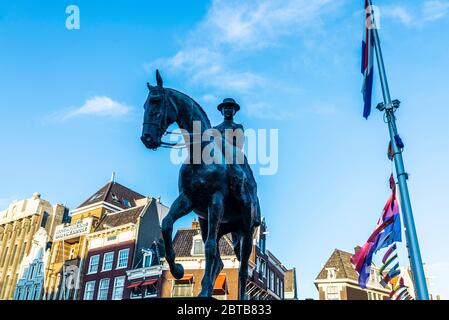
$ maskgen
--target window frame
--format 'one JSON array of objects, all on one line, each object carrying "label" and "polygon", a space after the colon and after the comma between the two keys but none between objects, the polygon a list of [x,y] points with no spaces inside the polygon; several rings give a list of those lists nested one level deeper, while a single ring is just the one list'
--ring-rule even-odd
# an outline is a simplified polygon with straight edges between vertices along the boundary
[{"label": "window frame", "polygon": [[[118,251],[118,256],[116,265],[116,269],[123,269],[128,267],[129,261],[130,248],[125,248]],[[124,266],[120,266],[120,260],[121,262],[120,254],[123,252],[127,252],[126,257],[126,264]]]},{"label": "window frame", "polygon": [[[112,295],[111,300],[123,300],[123,295],[125,287],[126,277],[124,276],[119,276],[114,278],[113,288],[112,291]],[[118,280],[123,280],[121,288],[120,298],[116,298],[116,289],[121,287],[117,287],[117,284]]]},{"label": "window frame", "polygon": [[[97,295],[97,300],[108,300],[109,289],[110,285],[110,278],[103,278],[99,281],[99,285]],[[102,294],[105,289],[105,297],[104,299],[100,299],[100,297]],[[105,283],[107,283],[106,288],[102,288],[102,284]]]},{"label": "window frame", "polygon": [[[101,272],[111,271],[113,269],[114,255],[114,251],[110,251],[103,254],[103,256],[102,267]],[[107,262],[106,257],[110,255],[112,256],[112,258],[110,262],[110,268],[108,269],[105,268],[106,260]]]},{"label": "window frame", "polygon": [[[89,261],[88,267],[88,271],[87,273],[88,275],[98,273],[100,258],[100,254],[98,254],[90,256]],[[96,268],[95,271],[91,271],[92,264],[92,260],[93,258],[97,258]]]},{"label": "window frame", "polygon": [[[84,289],[83,300],[94,300],[95,294],[95,288],[96,282],[97,281],[94,280],[86,282],[85,288]],[[93,284],[91,292],[91,299],[86,299],[86,293],[88,292],[87,290],[89,285]]]}]

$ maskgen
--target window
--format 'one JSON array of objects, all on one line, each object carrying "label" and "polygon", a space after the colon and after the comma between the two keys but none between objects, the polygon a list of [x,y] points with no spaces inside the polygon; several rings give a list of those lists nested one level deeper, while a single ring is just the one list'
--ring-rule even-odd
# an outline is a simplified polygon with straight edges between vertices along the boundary
[{"label": "window", "polygon": [[155,297],[157,294],[157,288],[155,284],[151,284],[153,285],[147,285],[145,289],[145,297]]},{"label": "window", "polygon": [[280,282],[278,277],[276,277],[276,291],[275,291],[277,295],[281,295],[279,294],[280,292]]},{"label": "window", "polygon": [[15,298],[13,299],[17,300],[21,300],[22,296],[21,298],[23,290],[21,287],[18,287],[15,294]]},{"label": "window", "polygon": [[125,276],[120,276],[122,277],[116,277],[114,280],[114,284],[112,296],[112,300],[120,300],[122,299],[125,282]]},{"label": "window", "polygon": [[172,297],[193,297],[193,279],[194,278],[186,280],[182,279],[178,280],[174,280],[174,282],[172,290]]},{"label": "window", "polygon": [[152,262],[153,258],[153,253],[154,252],[150,251],[149,252],[144,254],[144,262],[143,267],[145,267],[146,268],[151,266],[153,261]]},{"label": "window", "polygon": [[39,263],[38,268],[37,275],[42,275],[43,263]]},{"label": "window", "polygon": [[41,223],[41,227],[44,228],[45,228],[48,220],[49,215],[48,212],[44,211]]},{"label": "window", "polygon": [[109,252],[104,254],[103,261],[102,271],[107,271],[112,270],[113,262],[114,252]]},{"label": "window", "polygon": [[28,273],[28,279],[30,279],[30,281],[33,277],[35,265],[34,264],[30,265],[30,267]]},{"label": "window", "polygon": [[117,265],[117,269],[124,268],[125,268],[128,266],[129,248],[121,250],[119,252]]},{"label": "window", "polygon": [[270,288],[273,292],[274,290],[274,274],[271,270],[270,275]]},{"label": "window", "polygon": [[4,267],[6,261],[6,257],[8,256],[9,247],[6,247],[5,252],[3,256],[3,260],[2,261],[1,266]]},{"label": "window", "polygon": [[263,233],[260,237],[259,242],[259,247],[261,252],[264,253],[266,252],[266,241],[265,236]]},{"label": "window", "polygon": [[339,288],[336,286],[328,286],[326,292],[326,299],[329,300],[340,300],[340,295]]},{"label": "window", "polygon": [[93,300],[94,295],[95,281],[91,281],[87,282],[85,287],[84,296],[83,300]]},{"label": "window", "polygon": [[265,278],[266,278],[266,262],[262,259],[260,259],[259,269],[258,271],[259,277],[260,279]]},{"label": "window", "polygon": [[13,251],[11,255],[10,261],[10,265],[12,265],[14,261],[14,257],[16,253],[17,249],[17,245],[16,243],[13,249]]},{"label": "window", "polygon": [[98,293],[97,298],[97,300],[107,300],[109,285],[110,280],[109,278],[105,278],[100,280]]},{"label": "window", "polygon": [[25,290],[25,295],[23,300],[28,300],[29,295],[30,291],[30,287],[26,287]]},{"label": "window", "polygon": [[40,287],[37,283],[34,288],[34,300],[40,300]]},{"label": "window", "polygon": [[131,204],[129,200],[130,199],[124,198],[122,200],[123,205],[129,208],[131,207]]},{"label": "window", "polygon": [[113,193],[111,194],[113,201],[118,202],[119,202],[119,198]]},{"label": "window", "polygon": [[96,273],[98,271],[99,259],[99,255],[93,255],[95,256],[91,256],[89,261],[88,274]]},{"label": "window", "polygon": [[282,300],[284,296],[284,284],[282,280],[280,283],[280,292],[279,296],[280,296]]},{"label": "window", "polygon": [[327,278],[330,279],[336,279],[336,268],[326,268],[327,272]]},{"label": "window", "polygon": [[202,239],[194,239],[194,243],[193,252],[194,255],[203,255],[204,253],[204,247]]}]

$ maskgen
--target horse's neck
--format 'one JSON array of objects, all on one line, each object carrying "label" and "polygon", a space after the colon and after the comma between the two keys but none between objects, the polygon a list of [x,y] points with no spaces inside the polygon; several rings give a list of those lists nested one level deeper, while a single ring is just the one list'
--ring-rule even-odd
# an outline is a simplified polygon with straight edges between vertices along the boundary
[{"label": "horse's neck", "polygon": [[180,128],[192,134],[195,130],[200,129],[201,133],[202,133],[206,130],[211,128],[210,122],[207,116],[200,106],[189,97],[180,93],[176,93],[172,95],[172,96],[177,108],[177,118],[176,122]]}]

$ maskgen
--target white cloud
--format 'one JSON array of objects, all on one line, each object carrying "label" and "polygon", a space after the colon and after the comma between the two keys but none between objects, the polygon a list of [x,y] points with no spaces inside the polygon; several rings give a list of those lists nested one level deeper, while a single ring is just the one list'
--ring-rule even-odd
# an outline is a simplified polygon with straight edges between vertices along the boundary
[{"label": "white cloud", "polygon": [[424,21],[432,21],[437,20],[444,17],[448,14],[449,10],[449,1],[433,0],[429,0],[424,3],[423,7],[423,11]]},{"label": "white cloud", "polygon": [[214,44],[232,44],[234,48],[247,50],[259,48],[275,44],[279,37],[292,33],[310,23],[315,23],[317,18],[322,14],[324,9],[334,1],[330,0],[288,0],[254,1],[215,0],[212,5],[204,21],[200,24],[199,29],[203,35],[206,30],[211,37]]},{"label": "white cloud", "polygon": [[407,26],[421,26],[429,22],[433,21],[438,20],[447,16],[449,12],[449,1],[445,0],[426,0],[419,8],[417,7],[394,5],[383,7],[381,13],[381,17],[385,17],[394,19],[402,23]]},{"label": "white cloud", "polygon": [[206,103],[213,104],[215,104],[219,102],[219,98],[215,95],[211,94],[206,94],[202,96],[201,99],[203,101]]},{"label": "white cloud", "polygon": [[401,22],[406,25],[411,25],[414,19],[411,14],[405,7],[399,6],[395,5],[397,6],[391,6],[383,8],[382,13],[381,11],[381,16],[389,17],[390,18],[397,19]]},{"label": "white cloud", "polygon": [[86,115],[90,115],[104,117],[119,117],[128,114],[131,109],[130,107],[122,103],[115,101],[108,97],[104,96],[96,96],[92,98],[87,100],[82,106],[73,109],[65,113],[62,120],[66,120],[74,117]]},{"label": "white cloud", "polygon": [[254,118],[274,120],[279,120],[292,119],[296,115],[288,110],[277,108],[272,105],[262,102],[254,103],[248,105],[246,109],[246,113],[250,116]]},{"label": "white cloud", "polygon": [[336,2],[331,0],[283,0],[261,1],[213,0],[211,6],[206,15],[184,39],[179,50],[171,57],[162,58],[145,65],[146,71],[153,72],[157,68],[183,79],[190,85],[202,88],[213,89],[218,96],[227,96],[238,93],[241,97],[245,97],[250,100],[251,93],[273,90],[273,80],[262,72],[253,69],[244,62],[249,61],[264,49],[271,47],[285,46],[290,44],[285,38],[292,37],[297,38],[306,33],[304,29],[315,25],[320,22],[320,18],[327,10],[336,6]]}]

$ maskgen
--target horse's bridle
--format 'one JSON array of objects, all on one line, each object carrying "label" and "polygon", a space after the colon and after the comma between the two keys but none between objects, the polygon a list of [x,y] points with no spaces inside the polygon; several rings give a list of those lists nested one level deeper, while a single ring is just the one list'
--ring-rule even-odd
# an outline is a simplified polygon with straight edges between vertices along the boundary
[{"label": "horse's bridle", "polygon": [[[170,134],[174,133],[166,130],[168,127],[168,107],[166,103],[166,98],[167,100],[165,89],[163,88],[158,88],[158,90],[162,92],[162,101],[163,117],[163,123],[151,122],[144,121],[142,125],[148,125],[157,126],[158,130],[158,133],[162,132],[161,137],[161,147],[168,148],[173,148],[178,144],[174,143],[171,143],[162,141],[162,136],[169,134]],[[168,99],[175,110],[175,114],[178,115],[178,109],[176,105],[171,98],[172,97],[168,97]],[[150,95],[151,95],[151,91],[150,90]],[[151,96],[150,97],[149,99],[151,100]]]},{"label": "horse's bridle", "polygon": [[[148,122],[144,121],[142,125],[150,125],[157,126],[158,130],[158,133],[163,131],[161,137],[161,143],[160,147],[165,148],[180,149],[185,148],[190,145],[195,144],[199,142],[192,142],[192,138],[189,143],[184,143],[182,146],[177,143],[171,143],[162,141],[162,137],[169,134],[178,135],[183,135],[182,133],[167,131],[168,125],[168,112],[167,99],[173,107],[175,111],[176,116],[178,116],[179,112],[178,108],[176,104],[170,96],[166,97],[166,92],[164,88],[158,88],[157,90],[162,91],[162,103],[164,111],[164,115],[163,116],[164,120],[163,124],[154,122]],[[197,134],[201,135],[203,133],[191,133],[191,135]],[[167,129],[163,130],[164,126]],[[149,84],[147,88],[150,88]],[[149,93],[151,94],[151,88]],[[151,96],[149,98],[151,101]]]}]

